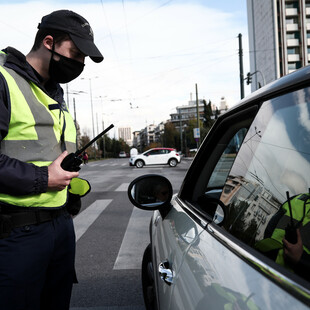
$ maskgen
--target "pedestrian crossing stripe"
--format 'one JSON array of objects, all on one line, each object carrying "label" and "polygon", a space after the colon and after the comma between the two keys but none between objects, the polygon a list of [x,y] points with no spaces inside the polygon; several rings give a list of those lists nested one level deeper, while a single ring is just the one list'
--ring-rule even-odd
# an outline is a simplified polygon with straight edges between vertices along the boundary
[{"label": "pedestrian crossing stripe", "polygon": [[130,183],[123,183],[116,189],[114,190],[117,191],[123,191],[127,192],[128,187]]},{"label": "pedestrian crossing stripe", "polygon": [[76,239],[76,243],[80,238],[87,230],[100,215],[112,201],[111,199],[107,199],[105,200],[97,200],[83,211],[76,216],[73,220],[75,229]]},{"label": "pedestrian crossing stripe", "polygon": [[141,262],[143,255],[145,249],[149,243],[149,234],[147,233],[149,225],[152,212],[147,211],[136,208],[134,208],[131,215],[120,249],[116,260],[113,268],[114,270],[135,269],[141,269]]}]

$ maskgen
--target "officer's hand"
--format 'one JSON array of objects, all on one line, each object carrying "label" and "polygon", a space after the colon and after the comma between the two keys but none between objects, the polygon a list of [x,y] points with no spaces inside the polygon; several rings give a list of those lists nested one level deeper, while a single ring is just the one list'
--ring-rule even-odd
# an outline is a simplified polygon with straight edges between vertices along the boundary
[{"label": "officer's hand", "polygon": [[297,231],[297,243],[295,244],[290,243],[285,239],[283,239],[284,253],[284,258],[293,263],[298,263],[302,255],[303,251],[303,245],[300,232],[298,228]]},{"label": "officer's hand", "polygon": [[78,172],[70,172],[62,169],[61,164],[64,158],[68,155],[68,151],[65,151],[53,162],[48,166],[48,190],[51,191],[58,191],[62,190],[67,186],[68,186],[72,178],[80,176]]}]

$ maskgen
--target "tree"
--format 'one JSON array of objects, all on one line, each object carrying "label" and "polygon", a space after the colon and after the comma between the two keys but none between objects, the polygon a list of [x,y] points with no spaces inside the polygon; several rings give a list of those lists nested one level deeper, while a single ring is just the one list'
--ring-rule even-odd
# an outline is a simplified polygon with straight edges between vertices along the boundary
[{"label": "tree", "polygon": [[[78,142],[79,148],[80,149],[90,142],[90,138],[85,131],[81,137],[80,135],[80,138]],[[85,150],[88,154],[90,159],[96,157],[95,154],[96,150],[94,144],[90,146]]]},{"label": "tree", "polygon": [[179,148],[177,147],[181,144],[179,142],[180,138],[179,133],[176,129],[173,123],[169,122],[168,121],[165,125],[163,137],[164,145],[166,147]]},{"label": "tree", "polygon": [[214,120],[212,118],[213,114],[211,104],[211,103],[210,99],[207,105],[206,100],[203,100],[204,109],[203,118],[203,127],[207,129],[207,133],[209,131],[212,126],[214,122]]}]

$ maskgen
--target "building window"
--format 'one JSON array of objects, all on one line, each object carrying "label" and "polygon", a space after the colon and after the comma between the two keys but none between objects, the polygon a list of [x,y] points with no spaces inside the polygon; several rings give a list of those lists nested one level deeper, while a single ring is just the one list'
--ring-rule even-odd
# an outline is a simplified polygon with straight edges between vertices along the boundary
[{"label": "building window", "polygon": [[295,2],[286,2],[285,5],[286,8],[298,8],[298,2],[297,1]]},{"label": "building window", "polygon": [[290,63],[288,63],[288,70],[295,70],[301,68],[301,63],[299,60],[298,62]]},{"label": "building window", "polygon": [[299,54],[299,49],[295,47],[291,47],[287,49],[287,52],[289,55],[294,54]]},{"label": "building window", "polygon": [[286,24],[293,24],[298,23],[294,20],[296,19],[291,18],[287,18],[286,20]]},{"label": "building window", "polygon": [[296,70],[296,63],[288,63],[288,70]]}]

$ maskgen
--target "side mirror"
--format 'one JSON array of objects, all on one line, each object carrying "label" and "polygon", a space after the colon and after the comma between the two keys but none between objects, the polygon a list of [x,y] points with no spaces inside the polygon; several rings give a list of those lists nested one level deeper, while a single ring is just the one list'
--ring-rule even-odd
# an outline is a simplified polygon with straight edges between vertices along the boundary
[{"label": "side mirror", "polygon": [[210,194],[204,194],[198,198],[198,203],[203,211],[210,216],[210,220],[214,223],[220,226],[221,226],[225,223],[224,222],[227,217],[227,208],[222,201],[218,198],[216,198],[216,195],[211,196]]},{"label": "side mirror", "polygon": [[149,174],[137,178],[131,182],[129,186],[127,191],[129,199],[133,205],[141,209],[146,210],[154,210],[161,209],[166,206],[169,206],[170,204],[173,192],[171,183],[168,179],[162,176],[153,174]]},{"label": "side mirror", "polygon": [[226,214],[226,207],[219,203],[216,209],[215,213],[213,217],[213,222],[218,225],[221,226],[225,223],[224,222]]}]

